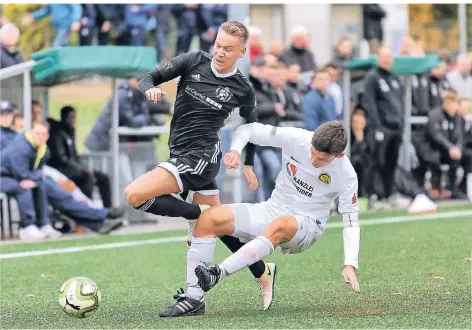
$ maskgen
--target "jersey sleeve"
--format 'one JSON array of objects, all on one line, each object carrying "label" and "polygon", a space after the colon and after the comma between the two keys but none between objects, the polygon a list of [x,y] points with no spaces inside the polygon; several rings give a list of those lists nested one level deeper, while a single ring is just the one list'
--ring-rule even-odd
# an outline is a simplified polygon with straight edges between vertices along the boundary
[{"label": "jersey sleeve", "polygon": [[190,68],[200,60],[204,53],[198,50],[197,52],[185,53],[177,56],[170,60],[158,65],[155,69],[147,73],[139,82],[139,89],[144,93],[149,89],[183,75],[187,73]]},{"label": "jersey sleeve", "polygon": [[338,209],[343,218],[343,235],[344,257],[344,265],[348,265],[358,269],[359,265],[360,232],[360,228],[358,218],[358,214],[359,210],[357,194],[358,194],[358,181],[356,173],[352,173],[347,179],[339,196],[339,204]]},{"label": "jersey sleeve", "polygon": [[268,146],[275,147],[287,150],[292,149],[294,146],[298,137],[302,136],[306,131],[302,129],[289,127],[277,127],[269,125],[265,125],[260,123],[251,123],[239,126],[236,130],[233,137],[231,148],[241,154],[242,151],[246,144],[251,143],[262,146]]}]

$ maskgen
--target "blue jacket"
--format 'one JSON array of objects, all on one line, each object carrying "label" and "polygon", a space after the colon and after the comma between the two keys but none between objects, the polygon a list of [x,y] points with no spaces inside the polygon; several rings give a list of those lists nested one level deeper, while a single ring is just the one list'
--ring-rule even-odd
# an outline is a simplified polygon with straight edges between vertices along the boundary
[{"label": "blue jacket", "polygon": [[36,161],[38,149],[33,147],[27,139],[25,134],[18,134],[2,152],[2,160],[0,166],[0,175],[3,176],[11,177],[19,181],[28,179],[37,182],[41,181],[43,176],[42,167],[45,163],[49,155],[46,148],[46,154],[44,155],[36,168],[34,166]]},{"label": "blue jacket", "polygon": [[53,25],[57,28],[70,28],[71,24],[75,22],[79,22],[82,17],[82,6],[79,4],[49,4],[31,14],[34,20],[39,20],[46,17],[46,16],[51,15],[51,21]]},{"label": "blue jacket", "polygon": [[[146,28],[148,21],[148,12],[157,8],[157,5],[146,4],[127,4],[125,11],[125,23],[127,26],[141,28]],[[139,10],[136,14],[131,9],[137,5],[139,6]]]},{"label": "blue jacket", "polygon": [[305,125],[307,130],[313,131],[321,125],[326,122],[339,119],[336,112],[336,108],[334,100],[330,95],[324,95],[317,89],[312,89],[306,94],[304,101],[303,109],[305,121]]},{"label": "blue jacket", "polygon": [[11,143],[12,139],[13,141],[18,134],[18,133],[14,131],[9,128],[3,127],[1,127],[0,130],[0,151],[3,158],[3,150]]},{"label": "blue jacket", "polygon": [[[119,85],[118,89],[119,107],[119,126],[138,128],[146,126],[150,124],[150,118],[148,101],[147,100],[140,90],[135,89],[130,86],[127,81],[122,81]],[[111,130],[112,108],[113,99],[111,98],[96,121],[91,131],[85,141],[85,146],[92,151],[105,151],[109,150],[110,144],[110,139],[109,135]]]}]

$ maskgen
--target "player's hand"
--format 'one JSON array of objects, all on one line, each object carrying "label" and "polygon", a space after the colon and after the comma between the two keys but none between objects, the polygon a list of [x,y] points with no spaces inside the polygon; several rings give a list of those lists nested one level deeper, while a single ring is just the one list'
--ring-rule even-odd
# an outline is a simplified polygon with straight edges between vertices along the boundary
[{"label": "player's hand", "polygon": [[111,23],[110,21],[106,21],[102,24],[101,31],[101,32],[105,33],[109,31],[111,27]]},{"label": "player's hand", "polygon": [[21,188],[26,189],[31,189],[36,187],[37,185],[34,181],[30,180],[26,179],[28,180],[22,180],[20,183]]},{"label": "player's hand", "polygon": [[76,32],[79,31],[81,26],[80,22],[73,22],[71,25],[71,30],[72,32]]},{"label": "player's hand", "polygon": [[157,87],[153,87],[153,88],[148,89],[145,93],[146,98],[151,101],[154,101],[154,103],[157,103],[162,97],[166,95],[166,92]]},{"label": "player's hand", "polygon": [[248,165],[246,165],[245,167],[244,165],[243,173],[245,178],[249,185],[248,190],[250,192],[251,192],[255,191],[258,187],[258,181],[256,176],[253,170],[253,167]]},{"label": "player's hand", "polygon": [[231,150],[231,151],[225,154],[223,160],[226,167],[231,169],[235,168],[239,168],[239,165],[240,155],[237,151],[233,150]]},{"label": "player's hand", "polygon": [[460,160],[462,156],[461,150],[455,146],[451,148],[450,148],[449,152],[450,158],[456,160]]},{"label": "player's hand", "polygon": [[285,112],[282,104],[280,103],[276,103],[274,107],[275,107],[275,110],[278,115],[283,118],[284,117],[286,116],[286,112]]},{"label": "player's hand", "polygon": [[342,274],[343,279],[346,284],[350,284],[352,288],[355,292],[360,292],[360,288],[359,285],[356,275],[355,270],[353,266],[346,265],[343,269]]}]

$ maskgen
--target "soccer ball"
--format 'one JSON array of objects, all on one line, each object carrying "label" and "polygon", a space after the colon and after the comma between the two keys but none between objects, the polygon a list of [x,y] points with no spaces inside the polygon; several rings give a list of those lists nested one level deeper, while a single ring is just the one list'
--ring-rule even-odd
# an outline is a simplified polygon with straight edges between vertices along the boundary
[{"label": "soccer ball", "polygon": [[97,284],[93,281],[85,277],[75,277],[68,280],[61,286],[59,294],[59,304],[67,315],[77,318],[84,318],[89,316],[94,313],[101,303],[101,294]]}]

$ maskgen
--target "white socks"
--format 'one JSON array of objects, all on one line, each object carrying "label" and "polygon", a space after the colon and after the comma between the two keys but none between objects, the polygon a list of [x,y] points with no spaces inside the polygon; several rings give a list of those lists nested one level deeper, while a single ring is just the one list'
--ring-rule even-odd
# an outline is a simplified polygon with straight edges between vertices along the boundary
[{"label": "white socks", "polygon": [[203,296],[203,291],[198,284],[198,280],[195,274],[195,270],[198,265],[200,265],[208,267],[213,260],[214,252],[216,245],[216,238],[204,238],[198,237],[192,239],[191,246],[187,253],[187,294],[191,296],[195,299],[201,299]]},{"label": "white socks", "polygon": [[219,266],[222,271],[222,275],[220,279],[221,280],[228,275],[232,274],[251,265],[256,262],[261,260],[272,253],[274,249],[272,242],[267,238],[263,236],[258,236],[253,240],[249,242],[232,255],[223,261]]}]

